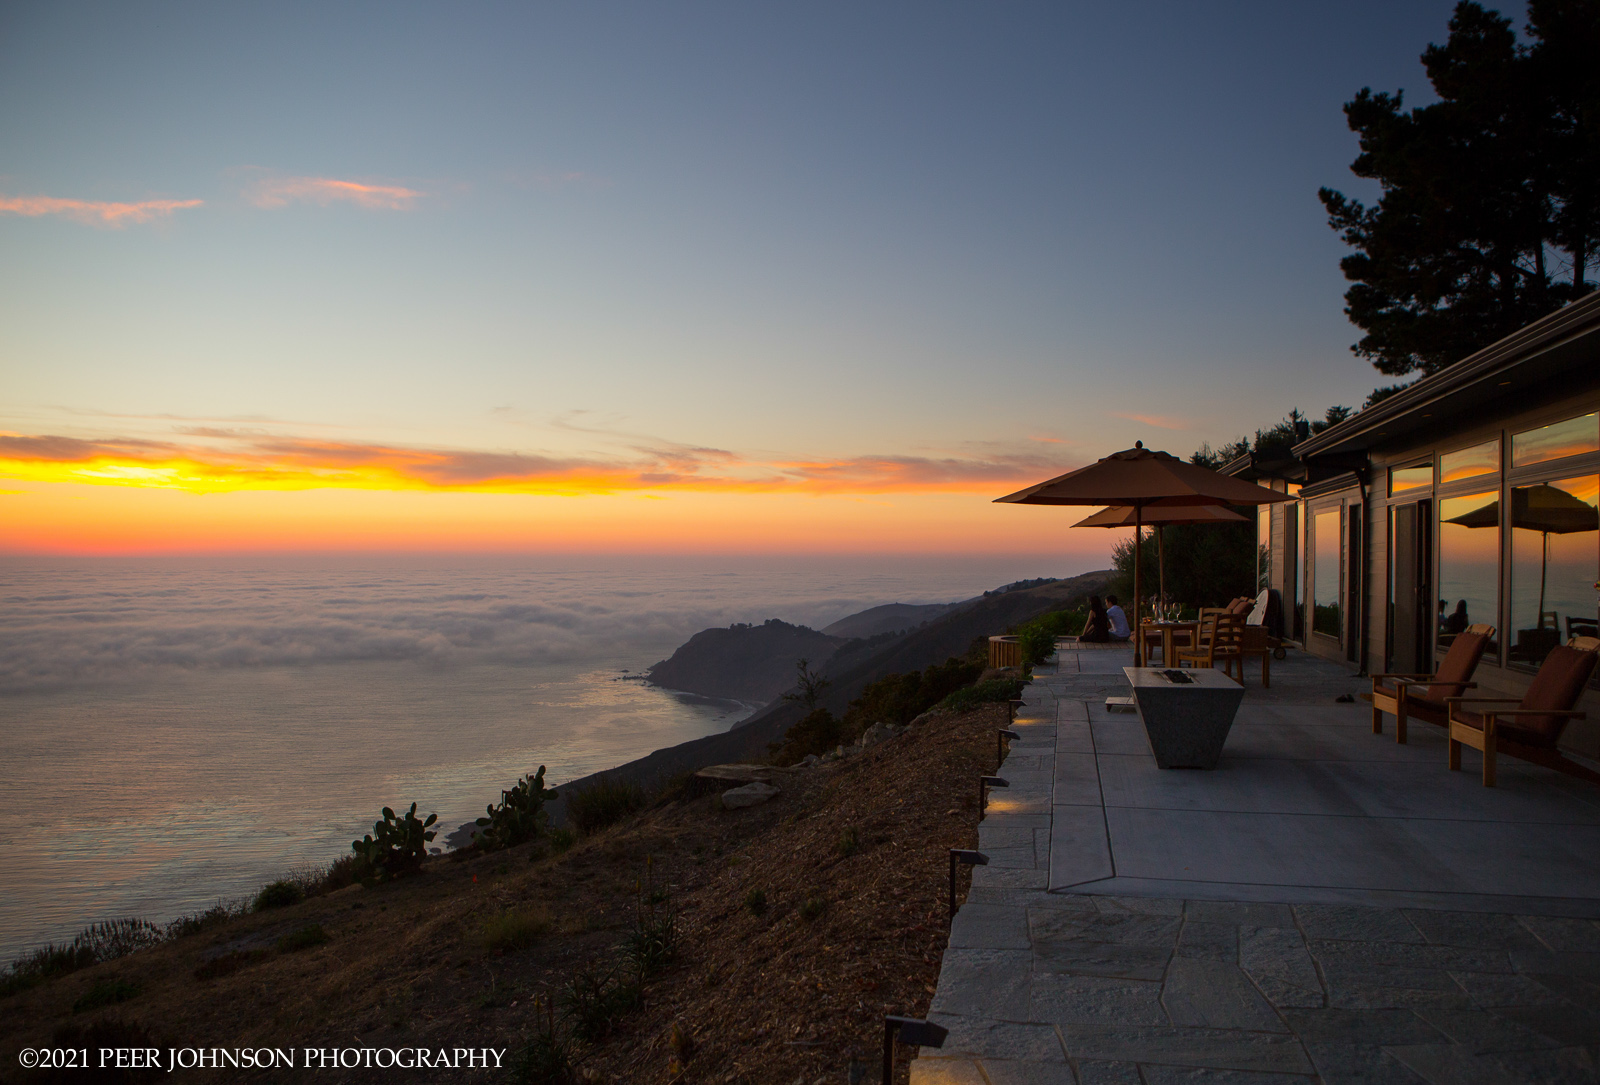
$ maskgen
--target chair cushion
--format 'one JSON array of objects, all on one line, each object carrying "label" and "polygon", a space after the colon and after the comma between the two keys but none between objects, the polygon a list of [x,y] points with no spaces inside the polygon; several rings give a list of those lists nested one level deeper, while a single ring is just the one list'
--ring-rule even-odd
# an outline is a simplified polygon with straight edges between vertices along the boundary
[{"label": "chair cushion", "polygon": [[[1596,666],[1597,653],[1563,645],[1553,649],[1544,661],[1525,694],[1520,706],[1523,710],[1569,710],[1574,707]],[[1517,718],[1517,728],[1542,737],[1545,745],[1555,745],[1568,722],[1568,718],[1556,716],[1529,716]]]},{"label": "chair cushion", "polygon": [[1462,695],[1486,649],[1488,638],[1482,634],[1462,633],[1455,637],[1428,687],[1413,691],[1413,696],[1420,696],[1428,700],[1442,702],[1445,698]]}]

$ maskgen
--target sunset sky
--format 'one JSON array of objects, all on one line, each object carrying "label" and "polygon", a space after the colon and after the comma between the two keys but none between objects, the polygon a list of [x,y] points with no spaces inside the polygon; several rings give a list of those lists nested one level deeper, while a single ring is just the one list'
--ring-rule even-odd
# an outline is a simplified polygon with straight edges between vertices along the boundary
[{"label": "sunset sky", "polygon": [[989,499],[1140,441],[1181,455],[1274,424],[1289,410],[1360,404],[1378,375],[1347,350],[1358,334],[1342,316],[1341,244],[1327,227],[1315,192],[1322,183],[1371,197],[1346,171],[1356,148],[1339,106],[1364,84],[1428,101],[1419,53],[1446,33],[1450,2],[1316,4],[1269,0],[1231,4],[683,4],[236,5],[16,3],[0,6],[0,513],[0,550],[39,553],[353,549],[670,552],[1054,553],[1092,564],[1121,533],[1064,530],[1086,511],[993,506]]}]

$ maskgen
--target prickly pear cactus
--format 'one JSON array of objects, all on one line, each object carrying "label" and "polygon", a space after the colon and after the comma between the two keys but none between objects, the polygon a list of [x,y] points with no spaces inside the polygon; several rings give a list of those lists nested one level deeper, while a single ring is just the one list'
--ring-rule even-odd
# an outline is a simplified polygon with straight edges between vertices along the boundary
[{"label": "prickly pear cactus", "polygon": [[437,814],[430,814],[425,821],[416,817],[417,803],[413,802],[404,817],[398,817],[390,807],[382,808],[382,820],[375,822],[373,832],[352,843],[352,850],[375,877],[392,878],[418,870],[426,854],[426,846],[437,834],[429,829],[437,820]]},{"label": "prickly pear cactus", "polygon": [[546,767],[541,765],[535,775],[520,779],[512,789],[503,791],[500,804],[487,806],[487,816],[475,819],[479,830],[475,839],[484,850],[494,850],[512,846],[537,836],[542,832],[545,815],[542,809],[543,804],[558,797],[558,793],[544,785]]}]

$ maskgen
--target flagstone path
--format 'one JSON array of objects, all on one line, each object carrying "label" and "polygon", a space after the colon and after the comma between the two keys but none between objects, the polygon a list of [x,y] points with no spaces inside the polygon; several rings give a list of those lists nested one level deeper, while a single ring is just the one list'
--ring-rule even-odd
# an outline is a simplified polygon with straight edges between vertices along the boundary
[{"label": "flagstone path", "polygon": [[1367,706],[1334,703],[1361,685],[1343,669],[1295,652],[1264,692],[1254,674],[1219,770],[1164,772],[1154,767],[1137,715],[1108,715],[1104,698],[1126,695],[1130,651],[1063,644],[1056,664],[1037,673],[1000,774],[1011,786],[994,790],[978,847],[988,857],[954,923],[930,1017],[950,1030],[942,1049],[923,1049],[912,1065],[913,1085],[1175,1085],[1600,1082],[1600,791],[1534,767],[1511,766],[1496,789],[1482,789],[1470,757],[1461,774],[1445,771],[1443,733],[1415,725],[1407,747],[1371,733]]}]

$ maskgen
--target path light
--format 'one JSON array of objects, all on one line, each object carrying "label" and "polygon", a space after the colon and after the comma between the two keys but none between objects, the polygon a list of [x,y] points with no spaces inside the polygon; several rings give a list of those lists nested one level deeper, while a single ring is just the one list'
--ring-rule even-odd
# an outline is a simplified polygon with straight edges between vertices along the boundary
[{"label": "path light", "polygon": [[968,849],[949,849],[949,921],[953,923],[953,919],[956,912],[956,875],[958,863],[965,865],[988,865],[988,857],[979,851]]},{"label": "path light", "polygon": [[936,1023],[893,1015],[884,1018],[883,1071],[883,1084],[888,1085],[893,1081],[894,1059],[894,1045],[897,1035],[900,1041],[909,1046],[941,1048],[949,1031]]},{"label": "path light", "polygon": [[987,791],[989,787],[1005,788],[1009,787],[1008,781],[997,776],[981,776],[979,783],[979,793],[980,821],[984,818],[987,802]]},{"label": "path light", "polygon": [[1014,722],[1018,711],[1021,706],[1025,704],[1025,699],[1021,698],[1011,698],[1008,702],[1008,709],[1009,713],[1008,722]]},{"label": "path light", "polygon": [[1006,729],[997,730],[997,766],[1003,763],[1005,748],[1006,739],[1019,740],[1022,736],[1016,732]]}]

